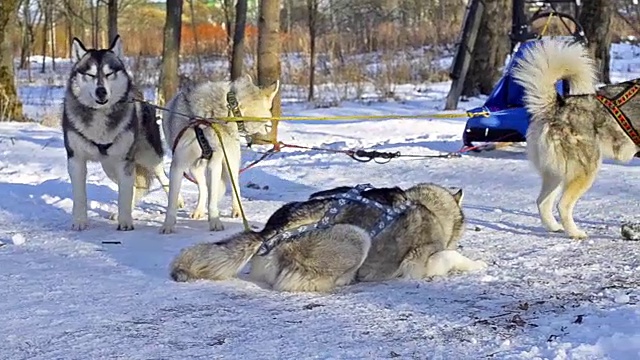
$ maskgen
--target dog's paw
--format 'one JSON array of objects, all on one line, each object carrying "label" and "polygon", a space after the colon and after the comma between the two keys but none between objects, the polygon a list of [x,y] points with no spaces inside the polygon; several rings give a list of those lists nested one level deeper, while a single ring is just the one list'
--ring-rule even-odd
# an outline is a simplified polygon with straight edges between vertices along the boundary
[{"label": "dog's paw", "polygon": [[169,234],[173,233],[175,229],[173,225],[163,224],[159,232],[161,234]]},{"label": "dog's paw", "polygon": [[543,221],[543,224],[545,228],[548,232],[555,233],[559,233],[564,232],[564,228],[561,224],[556,221],[552,221],[549,223]]},{"label": "dog's paw", "polygon": [[200,209],[196,209],[188,216],[192,219],[196,220],[201,219],[205,217],[205,211],[204,211]]},{"label": "dog's paw", "polygon": [[82,231],[87,229],[88,227],[88,221],[85,219],[81,220],[74,220],[73,224],[72,225],[72,230],[77,231]]},{"label": "dog's paw", "polygon": [[224,230],[224,226],[220,219],[216,217],[217,218],[210,218],[209,221],[209,227],[210,231],[220,231]]},{"label": "dog's paw", "polygon": [[481,260],[475,260],[477,261],[473,261],[469,268],[470,271],[479,271],[488,268],[488,264],[485,262]]},{"label": "dog's paw", "polygon": [[117,228],[118,231],[129,231],[134,230],[134,228],[133,224],[119,224]]},{"label": "dog's paw", "polygon": [[118,215],[118,213],[116,212],[111,212],[110,214],[109,212],[108,219],[114,221],[117,219]]},{"label": "dog's paw", "polygon": [[240,209],[241,208],[232,208],[231,217],[234,218],[238,218],[240,217],[242,213]]},{"label": "dog's paw", "polygon": [[582,230],[577,229],[574,231],[568,232],[568,236],[572,239],[577,240],[582,240],[588,238],[588,236],[586,232]]},{"label": "dog's paw", "polygon": [[557,226],[549,227],[548,230],[549,232],[556,233],[560,233],[564,232],[564,227],[562,225],[558,224]]},{"label": "dog's paw", "polygon": [[118,225],[117,230],[120,231],[129,231],[134,230],[133,220],[129,217],[130,218],[120,219],[118,221]]}]

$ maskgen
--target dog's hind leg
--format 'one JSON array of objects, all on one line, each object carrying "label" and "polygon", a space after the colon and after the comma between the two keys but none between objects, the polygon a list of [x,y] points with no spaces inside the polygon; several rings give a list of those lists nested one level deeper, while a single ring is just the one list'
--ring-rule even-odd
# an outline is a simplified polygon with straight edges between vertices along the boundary
[{"label": "dog's hind leg", "polygon": [[310,233],[307,238],[298,240],[280,253],[278,262],[279,272],[273,284],[274,289],[280,291],[298,291],[329,292],[340,286],[351,284],[355,280],[357,271],[364,261],[370,249],[371,241],[369,234],[363,230],[352,225],[338,224],[329,229]]},{"label": "dog's hind leg", "polygon": [[199,160],[195,166],[191,167],[191,173],[197,183],[198,191],[198,198],[196,207],[192,213],[190,214],[190,218],[195,219],[199,219],[204,218],[207,204],[207,180],[206,176],[207,166],[207,160]]},{"label": "dog's hind leg", "polygon": [[572,178],[565,183],[562,196],[558,204],[558,209],[562,223],[567,234],[570,237],[574,239],[583,239],[587,237],[586,232],[578,228],[574,221],[573,214],[574,208],[577,202],[592,185],[595,179],[598,169],[596,169]]},{"label": "dog's hind leg", "polygon": [[277,291],[294,292],[318,292],[325,293],[330,292],[336,288],[336,281],[335,277],[320,275],[313,276],[298,268],[287,268],[281,270],[272,288]]},{"label": "dog's hind leg", "polygon": [[556,232],[564,231],[562,225],[558,223],[553,214],[553,206],[561,188],[562,178],[550,173],[542,173],[542,184],[540,192],[536,202],[541,220],[547,231]]},{"label": "dog's hind leg", "polygon": [[68,158],[68,163],[67,165],[72,187],[73,203],[72,216],[73,214],[73,222],[72,229],[80,231],[86,229],[88,225],[87,214],[87,191],[86,193],[87,164],[86,160],[81,158],[76,155]]}]

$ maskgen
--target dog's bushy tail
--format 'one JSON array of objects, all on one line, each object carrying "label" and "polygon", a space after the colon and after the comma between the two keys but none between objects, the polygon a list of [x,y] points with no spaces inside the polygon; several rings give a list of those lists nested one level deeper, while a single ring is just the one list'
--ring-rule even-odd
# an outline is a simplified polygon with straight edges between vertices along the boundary
[{"label": "dog's bushy tail", "polygon": [[524,100],[526,109],[533,115],[533,121],[542,117],[546,118],[558,108],[558,94],[556,90],[556,81],[561,80],[568,80],[571,94],[593,94],[596,89],[596,73],[593,61],[582,44],[578,43],[570,43],[566,40],[554,39],[547,39],[535,43],[529,48],[525,50],[524,56],[513,69],[512,76],[517,83],[523,86],[525,90]]},{"label": "dog's bushy tail", "polygon": [[202,243],[183,249],[179,255],[175,258],[171,265],[171,275],[172,279],[179,282],[183,282],[200,279],[217,280],[222,280],[235,277],[255,254],[262,243],[263,239],[257,232],[244,232],[234,235],[229,238],[217,243]]}]

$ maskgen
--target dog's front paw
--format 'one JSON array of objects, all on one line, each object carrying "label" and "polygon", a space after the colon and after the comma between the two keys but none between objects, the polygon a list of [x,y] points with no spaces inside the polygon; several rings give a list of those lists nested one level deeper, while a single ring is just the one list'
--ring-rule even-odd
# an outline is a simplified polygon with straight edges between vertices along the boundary
[{"label": "dog's front paw", "polygon": [[470,271],[476,271],[483,270],[487,268],[488,268],[488,264],[485,262],[481,260],[475,260],[477,261],[473,261],[473,262],[469,268]]},{"label": "dog's front paw", "polygon": [[220,231],[224,230],[224,226],[220,219],[216,217],[217,218],[210,218],[209,221],[209,227],[210,231]]},{"label": "dog's front paw", "polygon": [[77,219],[76,221],[75,219],[72,225],[72,230],[78,231],[82,231],[87,229],[88,227],[88,223],[87,219]]},{"label": "dog's front paw", "polygon": [[174,232],[174,226],[172,225],[167,224],[163,224],[163,225],[160,230],[160,234],[170,234]]},{"label": "dog's front paw", "polygon": [[189,215],[191,219],[197,220],[205,217],[205,211],[201,209],[196,209]]},{"label": "dog's front paw", "polygon": [[588,236],[586,232],[582,230],[578,229],[576,229],[576,230],[568,232],[568,234],[571,239],[578,240],[582,240],[588,238]]},{"label": "dog's front paw", "polygon": [[133,224],[119,224],[117,228],[118,231],[130,231],[134,230],[134,228]]},{"label": "dog's front paw", "polygon": [[560,233],[564,232],[564,228],[562,225],[558,224],[556,226],[552,226],[547,228],[548,231],[554,233]]},{"label": "dog's front paw", "polygon": [[118,221],[118,225],[117,230],[120,231],[129,231],[134,230],[133,220],[130,218],[126,218],[128,219],[119,219]]},{"label": "dog's front paw", "polygon": [[233,209],[232,207],[231,217],[234,218],[238,218],[240,217],[242,213],[239,207],[234,207]]}]

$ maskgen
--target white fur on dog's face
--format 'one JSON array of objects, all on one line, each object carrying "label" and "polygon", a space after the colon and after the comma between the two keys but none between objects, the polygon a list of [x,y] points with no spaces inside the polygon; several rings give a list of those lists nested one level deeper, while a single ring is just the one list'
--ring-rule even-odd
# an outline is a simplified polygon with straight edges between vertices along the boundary
[{"label": "white fur on dog's face", "polygon": [[121,58],[122,52],[122,43],[119,36],[114,42],[109,49],[103,50],[87,50],[78,39],[74,39],[73,46],[73,53],[77,61],[74,66],[75,74],[71,81],[71,90],[80,103],[88,107],[97,109],[109,106],[125,97],[129,88],[129,78]]},{"label": "white fur on dog's face", "polygon": [[[271,107],[272,108],[273,101],[279,89],[279,80],[268,86],[264,87],[260,87],[253,85],[253,81],[248,74],[245,80],[250,82],[252,86],[256,87],[258,90],[259,96],[249,99],[244,99],[239,105],[243,116],[250,117],[272,117]],[[255,134],[264,136],[268,134],[268,130],[266,126],[270,124],[270,121],[249,121],[245,122],[245,130],[251,135]]]}]

